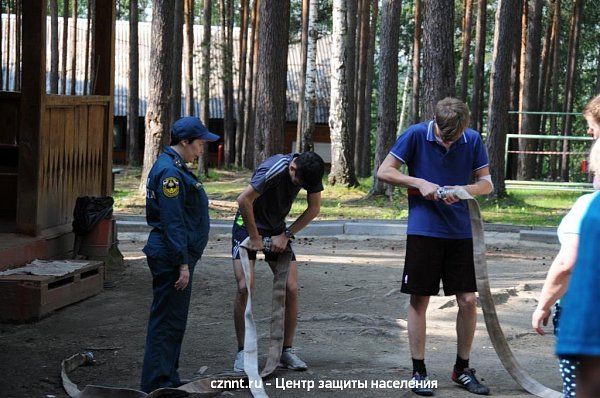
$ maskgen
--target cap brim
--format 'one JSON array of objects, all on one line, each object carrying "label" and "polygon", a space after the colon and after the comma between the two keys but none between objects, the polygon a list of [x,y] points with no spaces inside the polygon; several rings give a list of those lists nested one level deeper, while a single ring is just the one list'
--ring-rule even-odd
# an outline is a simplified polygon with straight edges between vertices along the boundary
[{"label": "cap brim", "polygon": [[209,142],[213,142],[219,140],[220,137],[217,135],[210,132],[206,132],[201,138],[202,139]]}]

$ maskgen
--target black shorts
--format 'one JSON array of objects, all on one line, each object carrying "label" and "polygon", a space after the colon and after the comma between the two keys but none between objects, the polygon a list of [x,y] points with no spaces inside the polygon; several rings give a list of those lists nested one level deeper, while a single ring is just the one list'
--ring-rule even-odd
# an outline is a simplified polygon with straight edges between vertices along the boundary
[{"label": "black shorts", "polygon": [[408,235],[407,240],[405,262],[401,289],[403,293],[427,296],[438,295],[440,282],[442,279],[445,296],[477,291],[475,277],[473,254],[473,244],[472,239],[449,239],[415,235]]},{"label": "black shorts", "polygon": [[[241,243],[246,239],[249,235],[244,225],[240,225],[237,223],[235,221],[232,230],[232,258],[235,260],[240,258],[240,254],[239,252]],[[278,253],[268,252],[265,255],[265,261],[269,262],[278,260]],[[270,236],[276,236],[282,233],[283,231],[277,233],[273,233],[268,231],[258,230],[262,237]],[[248,251],[248,256],[250,260],[256,260],[257,251]],[[291,241],[288,242],[288,247],[292,252],[292,256],[291,261],[296,261],[296,257],[291,245]]]}]

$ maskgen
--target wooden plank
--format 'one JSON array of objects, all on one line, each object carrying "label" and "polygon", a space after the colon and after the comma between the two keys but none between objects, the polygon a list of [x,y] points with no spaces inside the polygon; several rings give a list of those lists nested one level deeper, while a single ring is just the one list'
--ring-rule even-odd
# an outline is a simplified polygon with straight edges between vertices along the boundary
[{"label": "wooden plank", "polygon": [[66,122],[64,133],[64,162],[65,160],[63,177],[64,183],[64,191],[62,201],[64,204],[63,210],[61,214],[60,224],[64,224],[72,221],[73,203],[73,197],[76,195],[73,191],[73,175],[74,171],[73,164],[73,151],[75,130],[77,113],[79,107],[73,107],[66,110]]},{"label": "wooden plank", "polygon": [[20,114],[24,116],[20,118],[19,129],[19,175],[18,182],[17,229],[21,232],[37,236],[41,229],[38,222],[39,192],[38,184],[40,171],[40,135],[44,106],[46,86],[46,0],[22,0],[22,25],[27,34],[22,37],[22,76],[26,76],[22,83],[21,94]]},{"label": "wooden plank", "polygon": [[[47,132],[52,130],[52,114],[48,111],[44,111],[43,121],[40,134],[40,157],[39,161],[40,165],[39,170],[39,193],[40,203],[46,203],[47,201],[49,189],[49,176],[48,171],[50,151]],[[39,212],[39,225],[42,226],[47,218],[48,210],[47,206],[40,206],[38,210]]]},{"label": "wooden plank", "polygon": [[88,142],[88,161],[86,166],[88,170],[88,180],[87,195],[100,195],[100,178],[101,174],[100,163],[100,157],[102,141],[103,128],[104,128],[102,115],[102,106],[91,105],[88,114],[89,119]]},{"label": "wooden plank", "polygon": [[76,164],[77,170],[77,175],[75,187],[78,196],[83,196],[86,191],[86,178],[85,174],[86,168],[86,162],[87,156],[86,149],[88,142],[88,118],[89,106],[82,107],[79,115],[78,124],[77,145],[77,160]]},{"label": "wooden plank", "polygon": [[110,102],[110,98],[108,96],[100,95],[87,95],[89,96],[71,95],[67,96],[63,95],[59,95],[49,94],[46,98],[46,107],[71,107],[85,105],[106,105]]},{"label": "wooden plank", "polygon": [[45,228],[63,224],[63,215],[65,211],[66,204],[64,200],[66,196],[66,168],[65,170],[66,162],[66,150],[65,137],[66,131],[72,123],[72,108],[67,108],[63,109],[58,109],[62,116],[63,125],[62,125],[60,130],[56,132],[57,138],[56,144],[53,149],[58,153],[58,169],[57,178],[58,184],[57,197],[58,203],[56,208],[57,210],[55,219],[53,223],[45,226]]}]

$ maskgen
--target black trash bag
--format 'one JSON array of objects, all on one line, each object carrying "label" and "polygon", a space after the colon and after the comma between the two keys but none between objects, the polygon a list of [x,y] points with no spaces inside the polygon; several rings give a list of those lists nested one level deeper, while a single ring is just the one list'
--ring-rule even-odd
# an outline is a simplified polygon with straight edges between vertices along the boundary
[{"label": "black trash bag", "polygon": [[99,197],[91,197],[86,196],[77,198],[73,215],[75,216],[72,224],[73,232],[77,235],[82,236],[87,234],[103,219],[107,219],[112,217],[114,200],[111,196]]}]

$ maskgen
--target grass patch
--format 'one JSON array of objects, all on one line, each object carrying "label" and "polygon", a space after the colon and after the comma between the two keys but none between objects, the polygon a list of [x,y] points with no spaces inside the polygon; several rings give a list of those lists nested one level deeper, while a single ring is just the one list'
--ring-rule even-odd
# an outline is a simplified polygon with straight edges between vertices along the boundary
[{"label": "grass patch", "polygon": [[[576,192],[546,190],[511,190],[506,198],[498,199],[478,198],[481,208],[484,221],[488,222],[535,226],[556,226],[582,193]],[[324,220],[357,219],[383,219],[392,220],[405,219],[408,215],[408,203],[405,189],[396,189],[391,199],[387,197],[367,197],[372,183],[372,178],[359,179],[360,185],[354,188],[327,185],[324,178],[321,213],[317,219]],[[210,202],[210,214],[213,219],[232,219],[237,209],[236,198],[249,183],[252,173],[246,170],[218,170],[210,169],[208,178],[202,179]],[[141,176],[141,168],[126,167],[116,178],[114,195],[116,212],[132,214],[145,214],[145,196],[137,193]],[[306,208],[306,193],[302,189],[291,209],[290,218],[295,220]]]}]

